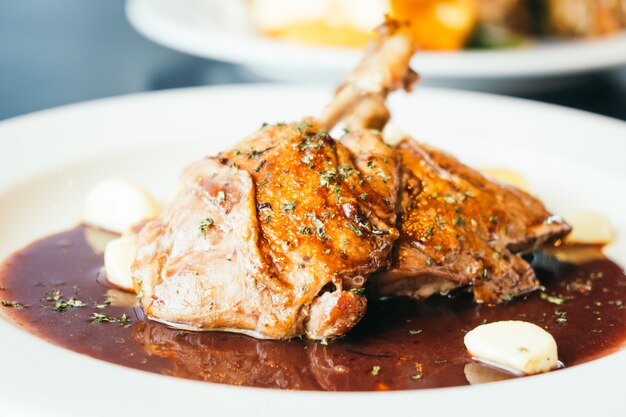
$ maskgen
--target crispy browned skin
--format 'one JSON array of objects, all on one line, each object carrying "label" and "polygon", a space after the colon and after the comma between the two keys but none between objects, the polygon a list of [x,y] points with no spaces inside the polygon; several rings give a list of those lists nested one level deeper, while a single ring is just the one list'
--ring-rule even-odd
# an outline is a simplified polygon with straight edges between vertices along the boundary
[{"label": "crispy browned skin", "polygon": [[459,286],[473,285],[475,300],[479,302],[497,303],[538,288],[539,284],[532,269],[517,253],[569,232],[570,227],[559,218],[550,214],[541,202],[521,190],[491,181],[444,152],[411,140],[403,140],[396,147],[402,162],[402,181],[399,208],[401,215],[398,225],[400,236],[393,253],[392,268],[370,279],[372,290],[383,296],[398,295],[423,298],[435,293],[446,293]]},{"label": "crispy browned skin", "polygon": [[[229,152],[193,164],[183,175],[185,186],[165,214],[146,226],[140,234],[139,252],[133,270],[138,290],[144,291],[140,303],[150,318],[200,329],[224,329],[246,331],[265,337],[281,339],[305,334],[316,339],[333,337],[349,331],[365,313],[366,299],[358,293],[370,274],[384,266],[397,235],[394,208],[398,188],[398,162],[393,151],[385,145],[379,135],[368,131],[354,133],[344,138],[345,147],[304,121],[298,124],[266,126]],[[200,230],[204,218],[212,218],[213,224]]]},{"label": "crispy browned skin", "polygon": [[[148,224],[139,234],[139,249],[132,269],[136,288],[140,294],[142,308],[150,318],[196,329],[216,329],[247,332],[262,337],[282,339],[304,334],[317,340],[347,333],[360,319],[366,310],[366,299],[360,293],[369,275],[387,265],[388,256],[397,237],[395,208],[399,184],[399,162],[394,151],[384,143],[379,133],[366,129],[372,125],[384,125],[388,116],[383,100],[389,92],[402,87],[408,88],[417,76],[407,67],[414,48],[401,25],[391,21],[380,29],[380,38],[372,43],[361,64],[348,74],[334,100],[319,119],[300,123],[266,126],[229,151],[193,164],[183,175],[184,188],[161,217]],[[356,130],[337,142],[324,132],[355,110],[359,115],[349,123]]]}]

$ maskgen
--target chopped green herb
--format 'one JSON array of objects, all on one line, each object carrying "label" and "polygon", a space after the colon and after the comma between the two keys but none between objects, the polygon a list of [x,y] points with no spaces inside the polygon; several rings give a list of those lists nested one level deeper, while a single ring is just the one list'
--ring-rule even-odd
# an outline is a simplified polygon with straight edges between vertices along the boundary
[{"label": "chopped green herb", "polygon": [[493,252],[495,253],[492,253],[492,258],[495,260],[499,260],[500,256],[501,255],[497,252]]},{"label": "chopped green herb", "polygon": [[219,191],[217,195],[216,202],[219,203],[224,202],[225,200],[225,195],[224,191]]},{"label": "chopped green herb", "polygon": [[454,219],[453,224],[456,226],[460,225],[464,225],[465,223],[465,219],[461,217],[458,217]]},{"label": "chopped green herb", "polygon": [[339,175],[345,179],[346,179],[352,175],[353,175],[355,171],[352,167],[345,165],[341,166],[339,166],[338,169]]},{"label": "chopped green herb", "polygon": [[380,176],[383,182],[386,183],[391,177],[385,173],[382,169],[379,168],[377,172],[377,175]]},{"label": "chopped green herb", "polygon": [[324,229],[324,224],[321,220],[316,217],[315,217],[313,221],[313,223],[316,229],[317,234],[323,239],[327,239],[328,237]]},{"label": "chopped green herb", "polygon": [[256,173],[258,173],[266,163],[268,161],[264,160],[261,160],[257,167],[253,170]]},{"label": "chopped green herb", "polygon": [[391,206],[391,201],[387,198],[383,198],[384,203],[388,206]]},{"label": "chopped green herb", "polygon": [[[49,294],[46,298],[46,300],[54,303],[53,307],[55,311],[60,312],[79,307],[84,307],[86,304],[82,301],[74,297],[67,299],[63,297],[60,290],[56,289]],[[75,289],[75,294],[78,294],[79,290],[76,286]]]},{"label": "chopped green herb", "polygon": [[251,151],[247,153],[248,157],[248,158],[257,160],[256,159],[258,158],[258,151],[251,149]]},{"label": "chopped green herb", "polygon": [[86,305],[83,301],[73,298],[71,298],[68,300],[61,299],[55,303],[54,310],[58,312],[62,312],[70,309],[79,307],[83,307]]},{"label": "chopped green herb", "polygon": [[333,183],[337,181],[337,171],[334,167],[329,169],[321,172],[320,175],[320,185],[328,187]]},{"label": "chopped green herb", "polygon": [[0,301],[0,304],[5,307],[17,309],[21,309],[25,307],[24,305],[16,301],[10,301],[2,300],[4,301]]},{"label": "chopped green herb", "polygon": [[199,226],[199,230],[203,237],[204,238],[206,239],[207,228],[215,226],[214,225],[214,220],[211,218],[207,218],[203,220],[202,220]]},{"label": "chopped green herb", "polygon": [[519,347],[519,352],[523,353],[527,353],[529,351],[528,348],[524,347]]},{"label": "chopped green herb", "polygon": [[265,218],[264,223],[267,224],[269,223],[271,219],[271,215],[269,215]]},{"label": "chopped green herb", "polygon": [[379,375],[381,368],[380,366],[376,365],[374,367],[373,365],[371,372],[370,370],[371,375],[375,376]]},{"label": "chopped green herb", "polygon": [[543,292],[539,294],[541,299],[557,305],[561,305],[566,301],[562,298],[557,296],[552,296],[546,293]]},{"label": "chopped green herb", "polygon": [[95,308],[102,309],[103,309],[111,305],[112,303],[112,299],[111,295],[107,294],[105,295],[105,299],[102,303],[98,304],[95,305]]},{"label": "chopped green herb", "polygon": [[444,197],[444,200],[450,204],[455,204],[456,202],[456,200],[450,195],[446,193]]},{"label": "chopped green herb", "polygon": [[359,229],[350,222],[346,222],[345,225],[349,228],[358,236],[362,236],[363,234]]},{"label": "chopped green herb", "polygon": [[61,293],[59,289],[55,289],[46,299],[48,301],[58,301],[61,297]]},{"label": "chopped green herb", "polygon": [[438,245],[434,247],[435,251],[441,251],[442,249],[442,247]]},{"label": "chopped green herb", "polygon": [[284,212],[291,211],[293,212],[295,209],[296,205],[296,201],[294,199],[293,201],[286,203],[283,204],[283,210]]},{"label": "chopped green herb", "polygon": [[365,192],[361,194],[360,197],[361,200],[366,200],[368,194]]},{"label": "chopped green herb", "polygon": [[360,295],[364,293],[365,291],[365,289],[363,288],[353,288],[349,291],[351,292]]},{"label": "chopped green herb", "polygon": [[92,313],[91,322],[92,324],[109,323],[119,323],[123,326],[129,324],[131,320],[124,314],[118,318],[94,312]]},{"label": "chopped green herb", "polygon": [[428,266],[432,266],[434,262],[432,258],[428,258],[426,261],[426,263]]},{"label": "chopped green herb", "polygon": [[298,232],[305,235],[309,235],[313,233],[313,231],[311,228],[303,226],[299,226],[298,228]]}]

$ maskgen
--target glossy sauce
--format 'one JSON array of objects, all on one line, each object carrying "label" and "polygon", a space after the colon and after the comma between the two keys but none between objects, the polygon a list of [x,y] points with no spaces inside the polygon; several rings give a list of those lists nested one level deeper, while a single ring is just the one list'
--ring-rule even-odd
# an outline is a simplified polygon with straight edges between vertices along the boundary
[{"label": "glossy sauce", "polygon": [[[505,305],[494,307],[475,305],[467,294],[457,294],[454,298],[436,297],[421,303],[402,300],[369,303],[366,317],[349,336],[324,343],[303,340],[281,341],[258,340],[242,335],[214,332],[197,333],[177,330],[144,319],[139,309],[133,306],[134,297],[112,290],[104,284],[101,273],[103,258],[91,248],[85,237],[89,229],[81,227],[36,242],[11,257],[0,270],[0,300],[7,301],[0,312],[21,327],[60,346],[103,360],[151,372],[198,380],[240,385],[299,390],[355,391],[421,389],[455,386],[506,379],[513,376],[473,362],[462,343],[465,333],[481,323],[510,319],[530,321],[547,329],[557,340],[560,359],[567,368],[610,353],[620,348],[626,339],[626,278],[622,268],[607,259],[596,259],[572,268],[559,279],[543,277],[549,300],[537,293]],[[86,305],[55,312],[54,290],[64,300],[74,297]],[[130,323],[103,322],[92,324],[93,312],[116,318],[126,314]],[[104,304],[107,292],[114,295],[112,306]],[[26,307],[20,308],[11,307],[13,300]]]}]

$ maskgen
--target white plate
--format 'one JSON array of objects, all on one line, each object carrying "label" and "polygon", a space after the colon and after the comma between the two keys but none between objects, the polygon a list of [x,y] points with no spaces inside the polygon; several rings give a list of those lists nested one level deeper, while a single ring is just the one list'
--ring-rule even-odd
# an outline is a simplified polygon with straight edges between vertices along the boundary
[{"label": "white plate", "polygon": [[[271,80],[294,81],[336,81],[359,60],[361,50],[307,46],[272,40],[257,34],[249,21],[243,0],[127,0],[127,15],[132,25],[141,33],[154,41],[174,49],[202,57],[241,64]],[[581,75],[626,64],[626,32],[609,37],[587,41],[569,41],[515,49],[451,52],[421,52],[414,57],[413,66],[422,75],[425,84],[511,92],[531,92],[554,88],[579,80]]]},{"label": "white plate", "polygon": [[[244,86],[166,91],[98,101],[38,113],[0,123],[0,259],[38,237],[73,226],[78,219],[85,192],[98,180],[113,175],[135,179],[164,197],[184,164],[227,147],[268,121],[294,120],[318,112],[330,97],[331,87]],[[317,416],[323,415],[396,416],[412,414],[457,415],[461,407],[465,415],[492,410],[504,411],[509,416],[535,414],[623,415],[623,388],[626,384],[626,350],[587,364],[546,375],[480,386],[409,392],[363,393],[290,392],[202,383],[137,371],[103,362],[51,345],[0,319],[0,414],[62,416],[91,416],[145,415],[151,417],[185,415]],[[610,247],[613,257],[626,264],[626,222],[623,186],[626,180],[626,124],[615,120],[543,104],[479,94],[420,88],[412,96],[394,95],[391,103],[396,125],[479,166],[507,166],[525,174],[538,195],[554,210],[589,209],[601,211],[610,217],[620,238]]]}]

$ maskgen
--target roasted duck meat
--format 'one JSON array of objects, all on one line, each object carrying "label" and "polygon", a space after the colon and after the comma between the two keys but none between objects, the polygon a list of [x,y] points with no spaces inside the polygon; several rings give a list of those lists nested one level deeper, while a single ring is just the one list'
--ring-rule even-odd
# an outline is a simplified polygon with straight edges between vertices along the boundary
[{"label": "roasted duck meat", "polygon": [[359,293],[369,275],[384,266],[393,243],[398,235],[389,207],[394,207],[397,193],[398,164],[392,151],[374,134],[345,140],[356,149],[363,149],[358,155],[309,124],[267,126],[234,149],[215,158],[208,158],[191,165],[183,175],[184,188],[161,218],[149,223],[140,234],[139,251],[135,264],[134,276],[143,294],[141,302],[145,312],[153,318],[203,329],[221,328],[247,330],[269,338],[290,338],[304,333],[313,338],[325,338],[344,333],[352,328],[365,312],[366,300]]},{"label": "roasted duck meat", "polygon": [[132,270],[136,288],[141,296],[141,306],[148,317],[182,327],[248,332],[261,337],[281,339],[304,335],[318,340],[346,333],[360,320],[366,309],[366,298],[360,294],[369,275],[386,266],[393,243],[398,238],[395,209],[399,183],[399,162],[394,151],[383,142],[380,133],[366,129],[355,130],[337,142],[326,133],[339,120],[348,116],[361,100],[370,96],[385,97],[388,92],[411,83],[416,78],[407,65],[413,52],[411,44],[395,25],[389,24],[358,67],[351,73],[322,117],[297,123],[266,126],[225,153],[193,163],[182,175],[183,188],[162,216],[148,224],[139,234],[139,248]]},{"label": "roasted duck meat", "polygon": [[550,214],[539,200],[516,188],[492,181],[444,152],[410,139],[403,139],[395,147],[401,159],[402,171],[398,227],[401,235],[394,248],[391,268],[370,279],[371,288],[381,296],[396,295],[423,298],[436,293],[447,293],[455,288],[472,285],[476,302],[498,303],[539,288],[539,283],[531,266],[518,255],[548,240],[564,236],[571,229],[560,217]]},{"label": "roasted duck meat", "polygon": [[[333,338],[351,330],[364,314],[367,301],[362,292],[370,275],[377,273],[369,288],[382,296],[401,295],[419,298],[473,284],[476,302],[496,303],[539,287],[533,271],[518,254],[550,238],[567,234],[569,226],[546,211],[541,203],[522,191],[492,182],[445,153],[407,139],[393,147],[384,143],[380,131],[390,117],[384,101],[391,90],[408,89],[418,76],[408,67],[414,48],[404,27],[390,21],[382,28],[380,38],[372,44],[363,61],[347,77],[322,117],[296,123],[267,125],[228,151],[192,164],[182,174],[183,187],[166,211],[140,231],[132,275],[142,308],[149,318],[188,329],[240,331],[267,338],[284,339],[303,335],[315,339]],[[342,120],[349,130],[338,142],[326,133]]]}]

